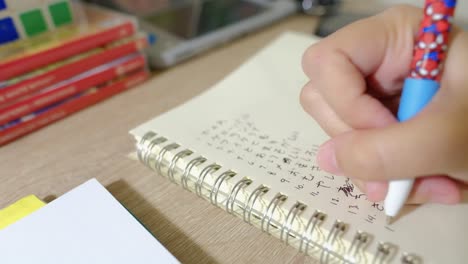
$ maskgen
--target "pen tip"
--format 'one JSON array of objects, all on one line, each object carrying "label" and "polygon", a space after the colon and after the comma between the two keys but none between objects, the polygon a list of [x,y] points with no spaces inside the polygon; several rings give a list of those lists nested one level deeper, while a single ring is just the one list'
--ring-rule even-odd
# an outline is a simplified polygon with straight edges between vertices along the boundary
[{"label": "pen tip", "polygon": [[389,216],[387,216],[386,220],[386,224],[389,225],[391,225],[393,221],[393,217]]}]

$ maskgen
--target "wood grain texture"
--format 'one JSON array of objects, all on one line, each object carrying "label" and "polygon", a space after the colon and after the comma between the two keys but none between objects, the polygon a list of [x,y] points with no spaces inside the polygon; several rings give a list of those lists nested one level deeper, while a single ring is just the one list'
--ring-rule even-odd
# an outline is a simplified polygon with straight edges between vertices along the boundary
[{"label": "wood grain texture", "polygon": [[155,235],[175,257],[184,263],[315,263],[315,261],[298,253],[294,248],[286,246],[279,241],[218,208],[158,176],[137,162],[129,159],[126,155],[134,149],[134,142],[128,132],[131,128],[192,98],[217,82],[282,33],[289,30],[311,33],[316,25],[315,18],[298,15],[199,56],[169,70],[157,73],[151,80],[140,86],[47,127],[8,145],[0,148],[0,208],[28,194],[34,194],[43,199],[51,200],[94,176]]}]

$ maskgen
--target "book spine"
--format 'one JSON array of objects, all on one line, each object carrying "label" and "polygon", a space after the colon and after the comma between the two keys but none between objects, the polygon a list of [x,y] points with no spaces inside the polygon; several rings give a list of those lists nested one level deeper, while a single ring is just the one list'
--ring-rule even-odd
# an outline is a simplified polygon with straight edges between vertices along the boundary
[{"label": "book spine", "polygon": [[88,93],[76,99],[73,99],[57,106],[39,115],[21,123],[6,129],[0,132],[0,146],[4,145],[24,136],[45,126],[55,122],[73,114],[85,108],[93,105],[124,91],[134,87],[149,78],[149,73],[145,70],[128,76],[122,80],[117,81],[107,86],[100,88],[95,92]]},{"label": "book spine", "polygon": [[98,85],[122,75],[144,68],[146,61],[144,55],[140,55],[118,64],[114,65],[107,69],[94,73],[90,73],[90,75],[76,80],[77,81],[68,82],[46,92],[34,95],[24,100],[19,101],[0,110],[0,124],[4,124],[52,104],[58,102],[92,87]]},{"label": "book spine", "polygon": [[136,25],[132,22],[127,22],[115,27],[93,34],[88,35],[66,43],[60,46],[27,56],[2,63],[0,61],[0,80],[6,80],[49,64],[83,52],[95,48],[118,39],[133,35],[136,31]]},{"label": "book spine", "polygon": [[102,52],[68,64],[53,70],[47,72],[10,86],[0,89],[0,106],[14,101],[24,96],[35,92],[50,85],[70,78],[78,74],[124,56],[144,49],[147,45],[147,41],[145,37],[142,37],[131,42],[111,48]]}]

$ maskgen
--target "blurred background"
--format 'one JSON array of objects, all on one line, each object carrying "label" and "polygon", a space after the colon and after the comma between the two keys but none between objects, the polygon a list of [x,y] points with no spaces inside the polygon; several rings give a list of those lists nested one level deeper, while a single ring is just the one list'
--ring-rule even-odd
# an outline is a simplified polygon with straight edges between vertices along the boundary
[{"label": "blurred background", "polygon": [[[300,0],[301,8],[307,13],[321,16],[320,25],[317,30],[316,34],[320,36],[325,36],[350,23],[362,18],[373,15],[395,5],[404,4],[414,5],[418,7],[423,7],[425,0],[327,0]],[[458,0],[455,19],[458,26],[468,30],[468,1]]]},{"label": "blurred background", "polygon": [[[332,33],[338,29],[358,19],[375,14],[389,7],[399,4],[412,4],[420,7],[424,5],[424,0],[271,0],[271,2],[280,1],[295,1],[298,6],[298,10],[310,15],[318,16],[322,17],[319,27],[315,33],[320,36],[325,36]],[[178,5],[185,2],[203,2],[199,0],[101,0],[86,0],[94,3],[132,14],[138,16],[146,16],[172,6]],[[456,17],[458,25],[468,30],[468,1],[458,1],[458,7]]]},{"label": "blurred background", "polygon": [[[396,4],[411,4],[422,7],[425,0],[20,0],[0,0],[0,146],[64,117],[106,99],[154,76],[159,72],[177,65],[207,51],[249,34],[256,34],[259,30],[300,13],[305,21],[319,22],[314,31],[308,33],[324,37],[359,19],[370,16]],[[459,0],[455,18],[456,24],[468,30],[468,1]]]}]

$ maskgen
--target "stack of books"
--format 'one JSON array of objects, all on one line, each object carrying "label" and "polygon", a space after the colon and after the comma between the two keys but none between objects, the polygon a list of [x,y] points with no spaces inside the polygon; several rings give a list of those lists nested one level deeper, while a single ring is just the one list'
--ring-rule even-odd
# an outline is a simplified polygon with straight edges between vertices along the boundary
[{"label": "stack of books", "polygon": [[[146,58],[143,51],[149,44],[148,36],[139,32],[136,18],[94,5],[64,0],[0,1],[0,64],[0,146],[1,146],[94,104],[132,87],[149,77]],[[27,1],[29,5],[19,4]]]}]

